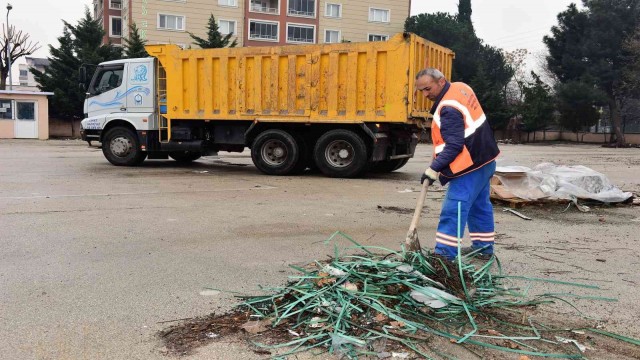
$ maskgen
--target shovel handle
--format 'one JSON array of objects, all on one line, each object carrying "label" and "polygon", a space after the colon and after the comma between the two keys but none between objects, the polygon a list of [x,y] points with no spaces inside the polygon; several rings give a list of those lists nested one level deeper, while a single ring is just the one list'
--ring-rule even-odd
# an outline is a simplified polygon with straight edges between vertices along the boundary
[{"label": "shovel handle", "polygon": [[419,196],[416,207],[411,224],[410,223],[409,233],[413,232],[416,228],[420,218],[426,197],[427,191],[429,184],[428,180],[423,182],[421,192]]}]

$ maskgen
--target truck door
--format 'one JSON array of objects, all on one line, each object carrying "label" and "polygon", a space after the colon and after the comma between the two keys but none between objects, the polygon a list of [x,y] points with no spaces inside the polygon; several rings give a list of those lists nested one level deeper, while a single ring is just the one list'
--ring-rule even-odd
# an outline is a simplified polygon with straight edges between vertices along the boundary
[{"label": "truck door", "polygon": [[154,79],[154,59],[150,58],[139,62],[132,62],[128,64],[126,98],[127,112],[132,113],[149,113],[154,111],[154,93],[153,89]]},{"label": "truck door", "polygon": [[125,93],[126,81],[123,81],[124,70],[125,64],[112,64],[98,67],[88,90],[90,98],[87,103],[87,112],[93,117],[119,112],[126,111],[126,104]]}]

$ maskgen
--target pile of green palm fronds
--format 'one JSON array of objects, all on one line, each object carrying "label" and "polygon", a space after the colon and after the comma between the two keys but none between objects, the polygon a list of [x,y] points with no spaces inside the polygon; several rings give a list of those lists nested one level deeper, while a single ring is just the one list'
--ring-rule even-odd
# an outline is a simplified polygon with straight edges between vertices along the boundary
[{"label": "pile of green palm fronds", "polygon": [[[245,298],[240,308],[249,313],[253,324],[265,324],[272,331],[278,329],[290,335],[276,344],[256,344],[270,348],[287,348],[285,355],[312,349],[327,351],[351,358],[367,355],[380,355],[390,349],[405,349],[425,358],[435,356],[448,357],[429,347],[429,338],[443,337],[454,343],[519,353],[523,355],[570,358],[582,358],[578,348],[556,342],[548,327],[520,315],[519,309],[555,300],[562,300],[564,294],[528,295],[528,288],[517,289],[512,286],[513,277],[502,275],[499,262],[495,257],[488,262],[475,265],[465,264],[469,259],[462,257],[453,262],[431,254],[398,252],[376,247],[361,246],[344,234],[337,232],[328,241],[339,235],[355,244],[342,255],[336,246],[334,255],[329,261],[316,263],[307,267],[293,267],[301,274],[290,277],[291,281],[283,288],[266,289],[271,295]],[[531,278],[518,280],[549,281],[560,284],[598,289],[594,286]],[[616,299],[598,298],[612,301]]]}]

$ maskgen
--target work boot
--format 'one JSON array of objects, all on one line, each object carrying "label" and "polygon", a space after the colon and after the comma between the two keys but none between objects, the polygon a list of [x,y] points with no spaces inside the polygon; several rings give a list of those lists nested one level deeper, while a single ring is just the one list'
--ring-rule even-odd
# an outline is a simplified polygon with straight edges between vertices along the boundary
[{"label": "work boot", "polygon": [[481,260],[490,260],[493,255],[492,253],[485,253],[483,252],[483,248],[474,247],[468,246],[470,247],[462,247],[460,250],[461,255],[464,256],[468,256],[468,255],[473,253],[472,257]]}]

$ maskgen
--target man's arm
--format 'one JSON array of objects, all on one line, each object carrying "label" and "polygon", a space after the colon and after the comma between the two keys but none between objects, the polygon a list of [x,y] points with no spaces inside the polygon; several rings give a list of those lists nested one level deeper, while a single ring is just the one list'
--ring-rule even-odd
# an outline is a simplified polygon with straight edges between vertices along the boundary
[{"label": "man's arm", "polygon": [[465,141],[464,137],[465,129],[463,116],[459,111],[451,107],[443,107],[441,111],[441,121],[440,132],[446,144],[442,152],[440,152],[431,164],[430,168],[439,173],[455,160],[456,157],[462,152]]}]

